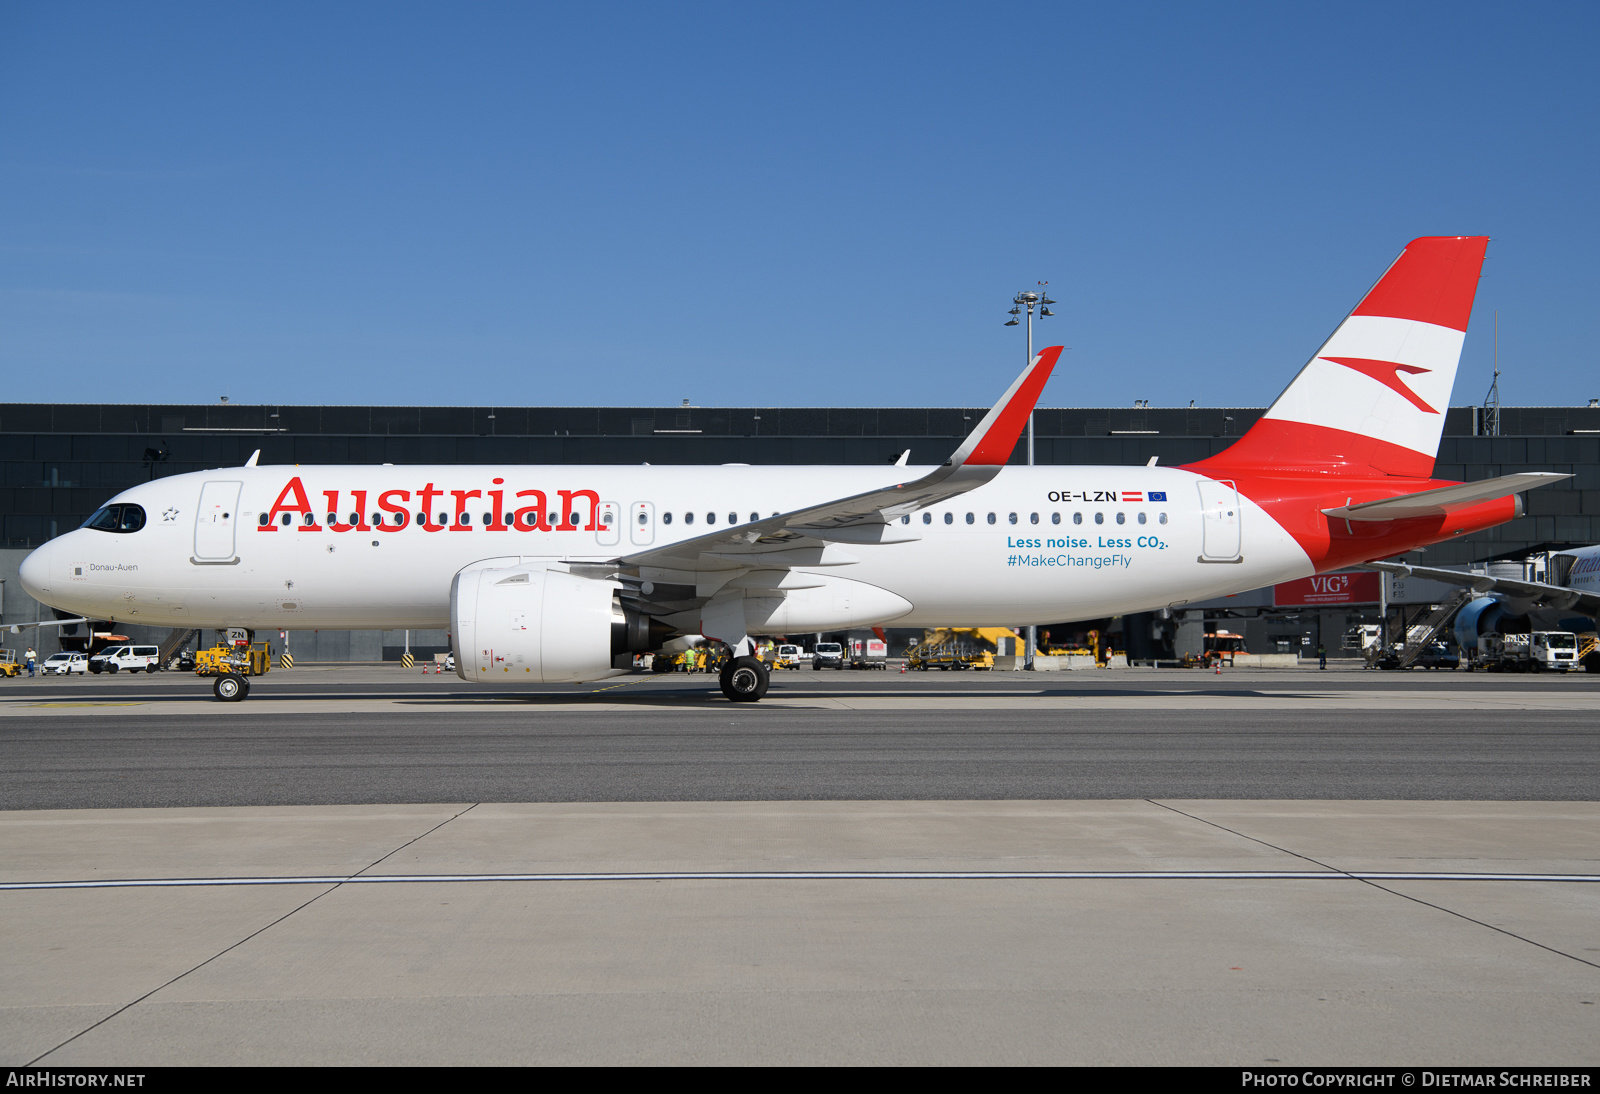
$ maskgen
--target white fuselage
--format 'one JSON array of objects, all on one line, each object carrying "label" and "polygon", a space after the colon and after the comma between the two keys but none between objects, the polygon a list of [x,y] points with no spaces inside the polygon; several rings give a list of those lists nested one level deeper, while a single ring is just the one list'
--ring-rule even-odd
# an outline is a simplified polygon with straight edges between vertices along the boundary
[{"label": "white fuselage", "polygon": [[[612,559],[904,480],[912,469],[843,467],[449,466],[264,466],[185,474],[130,488],[108,503],[142,506],[146,523],[132,534],[81,528],[51,541],[25,560],[22,580],[33,596],[57,608],[93,618],[154,626],[284,628],[437,628],[449,626],[451,578],[465,567],[489,559],[576,561]],[[842,545],[845,562],[816,572],[889,590],[912,606],[887,619],[841,618],[840,624],[1021,625],[1084,619],[1171,606],[1313,574],[1307,553],[1263,510],[1225,485],[1174,467],[1007,467],[989,484],[910,516],[898,529],[921,537],[904,543]]]},{"label": "white fuselage", "polygon": [[1600,595],[1600,544],[1558,553],[1574,557],[1574,562],[1568,573],[1565,584],[1569,587],[1581,592]]}]

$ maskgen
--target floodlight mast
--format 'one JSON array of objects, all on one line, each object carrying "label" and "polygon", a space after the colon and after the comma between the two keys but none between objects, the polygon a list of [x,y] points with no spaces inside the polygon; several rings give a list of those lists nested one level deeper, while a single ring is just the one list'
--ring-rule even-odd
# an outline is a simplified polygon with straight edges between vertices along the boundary
[{"label": "floodlight mast", "polygon": [[[1047,291],[1048,281],[1038,281],[1038,291],[1028,290],[1017,293],[1013,300],[1013,307],[1009,313],[1012,318],[1003,325],[1010,326],[1019,325],[1018,314],[1026,314],[1026,340],[1025,365],[1031,363],[1034,355],[1033,344],[1033,326],[1035,307],[1039,309],[1040,318],[1053,317],[1048,306],[1057,302],[1048,298]],[[1024,670],[1034,670],[1037,628],[1029,625],[1026,629],[1024,660]],[[1027,426],[1027,464],[1032,467],[1035,462],[1034,427],[1034,413],[1030,410]]]}]

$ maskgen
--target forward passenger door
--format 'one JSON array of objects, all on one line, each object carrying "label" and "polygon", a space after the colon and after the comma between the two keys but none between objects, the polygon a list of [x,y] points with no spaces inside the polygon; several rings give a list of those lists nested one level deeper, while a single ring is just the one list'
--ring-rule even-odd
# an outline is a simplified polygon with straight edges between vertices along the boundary
[{"label": "forward passenger door", "polygon": [[204,563],[223,563],[236,561],[235,531],[237,523],[237,509],[242,483],[237,481],[212,481],[203,484],[196,515],[193,561]]}]

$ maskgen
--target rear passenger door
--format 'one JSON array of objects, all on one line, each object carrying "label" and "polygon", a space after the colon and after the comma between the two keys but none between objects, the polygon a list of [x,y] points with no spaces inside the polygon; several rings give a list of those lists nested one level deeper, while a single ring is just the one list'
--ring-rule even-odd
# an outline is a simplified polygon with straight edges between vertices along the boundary
[{"label": "rear passenger door", "polygon": [[1202,510],[1202,547],[1201,562],[1233,563],[1241,561],[1242,540],[1239,501],[1235,485],[1232,481],[1204,480],[1198,483]]}]

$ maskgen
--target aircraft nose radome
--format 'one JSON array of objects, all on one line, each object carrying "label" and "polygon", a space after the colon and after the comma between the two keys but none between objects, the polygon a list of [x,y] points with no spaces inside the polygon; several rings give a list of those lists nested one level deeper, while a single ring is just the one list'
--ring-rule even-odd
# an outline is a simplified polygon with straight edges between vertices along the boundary
[{"label": "aircraft nose radome", "polygon": [[50,556],[54,553],[52,545],[44,545],[30,553],[21,563],[19,569],[19,576],[24,589],[32,598],[42,601],[50,589]]}]

